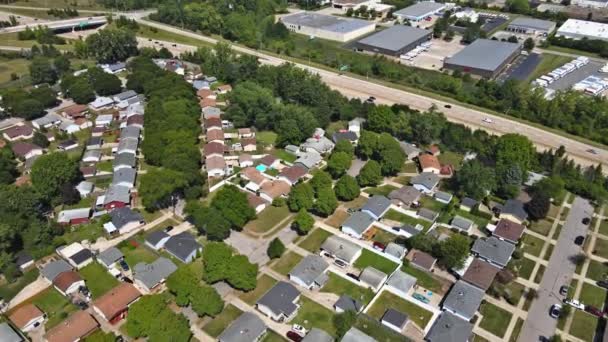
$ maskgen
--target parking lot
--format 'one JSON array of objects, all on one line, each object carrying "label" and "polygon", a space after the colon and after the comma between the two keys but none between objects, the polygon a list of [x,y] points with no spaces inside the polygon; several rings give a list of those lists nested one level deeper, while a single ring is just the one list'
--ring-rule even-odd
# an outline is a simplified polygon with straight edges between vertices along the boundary
[{"label": "parking lot", "polygon": [[401,63],[404,64],[432,70],[440,70],[443,66],[443,61],[448,57],[452,56],[462,50],[465,46],[460,43],[461,38],[460,36],[456,36],[450,43],[441,39],[433,39],[429,50],[421,53],[411,61],[406,61],[402,60]]},{"label": "parking lot", "polygon": [[523,55],[518,56],[514,61],[497,79],[499,82],[503,82],[507,80],[514,80],[525,81],[532,73],[541,61],[541,55],[536,53],[531,53],[529,56]]},{"label": "parking lot", "polygon": [[595,61],[591,61],[586,65],[573,71],[569,74],[555,81],[547,86],[548,89],[557,90],[565,90],[571,87],[575,84],[581,81],[589,76],[596,76],[602,78],[608,78],[608,74],[600,73],[599,70],[604,64]]}]

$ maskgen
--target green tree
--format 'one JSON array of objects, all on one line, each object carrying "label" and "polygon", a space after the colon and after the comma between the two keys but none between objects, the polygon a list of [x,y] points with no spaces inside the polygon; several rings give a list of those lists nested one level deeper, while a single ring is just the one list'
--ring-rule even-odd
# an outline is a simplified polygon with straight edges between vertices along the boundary
[{"label": "green tree", "polygon": [[56,71],[59,76],[61,76],[70,70],[71,66],[71,63],[69,59],[65,55],[61,55],[56,57],[53,59],[53,64]]},{"label": "green tree", "polygon": [[314,191],[312,187],[309,183],[299,183],[293,187],[291,191],[288,196],[287,204],[291,212],[296,212],[302,210],[307,210],[312,208],[314,199]]},{"label": "green tree", "polygon": [[17,163],[16,163],[14,155],[10,148],[5,146],[5,147],[0,149],[0,185],[5,185],[12,184],[15,180],[19,173],[16,167]]},{"label": "green tree", "polygon": [[185,209],[188,218],[200,232],[206,234],[208,239],[212,241],[221,241],[230,236],[230,232],[231,224],[228,220],[224,218],[221,212],[215,208],[211,208],[203,205],[199,200],[192,200],[187,202]]},{"label": "green tree", "polygon": [[31,175],[32,184],[37,191],[45,198],[50,200],[60,195],[61,187],[66,184],[75,185],[80,176],[77,162],[69,158],[67,154],[63,153],[53,153],[39,157],[35,162],[32,168]]},{"label": "green tree", "polygon": [[525,50],[530,51],[534,49],[535,45],[535,44],[534,40],[530,37],[524,41],[524,45],[523,45]]},{"label": "green tree", "polygon": [[333,189],[329,188],[325,188],[320,191],[317,196],[317,199],[313,206],[314,211],[320,216],[327,217],[333,213],[336,209],[338,205],[337,199]]},{"label": "green tree", "polygon": [[40,117],[44,114],[44,107],[42,103],[36,99],[32,98],[27,98],[29,99],[24,99],[16,104],[13,108],[13,112],[14,112],[16,116],[23,118],[27,120],[31,120]]},{"label": "green tree", "polygon": [[258,265],[256,264],[250,263],[246,256],[242,255],[232,256],[228,265],[227,276],[227,282],[233,287],[239,290],[248,291],[255,289],[257,285]]},{"label": "green tree", "polygon": [[353,200],[358,197],[359,197],[360,193],[360,189],[359,185],[354,177],[348,175],[344,175],[338,180],[334,189],[336,194],[337,198],[343,201],[349,201]]},{"label": "green tree", "polygon": [[357,313],[352,310],[348,310],[341,313],[334,315],[333,320],[333,324],[336,329],[336,334],[340,340],[352,326],[353,326],[357,319]]},{"label": "green tree", "polygon": [[86,78],[80,78],[74,82],[68,90],[67,93],[77,104],[87,104],[95,99],[95,93],[93,88],[90,84]]},{"label": "green tree", "polygon": [[342,152],[346,153],[352,157],[353,155],[354,157],[354,147],[351,143],[350,141],[346,140],[342,139],[344,140],[339,140],[336,144],[334,149],[333,152]]},{"label": "green tree", "polygon": [[318,193],[321,189],[329,187],[332,187],[333,184],[331,176],[326,172],[321,170],[315,170],[313,173],[313,177],[310,181],[310,183],[315,193]]},{"label": "green tree", "polygon": [[211,205],[213,207],[223,214],[225,219],[229,221],[232,225],[232,229],[241,230],[247,222],[255,217],[255,210],[249,206],[246,193],[240,191],[235,186],[229,185],[221,188],[213,199]]},{"label": "green tree", "polygon": [[57,79],[57,75],[55,70],[52,65],[48,58],[40,57],[40,56],[34,58],[31,63],[29,67],[30,75],[32,83],[37,84],[43,83],[54,84]]},{"label": "green tree", "polygon": [[146,209],[151,211],[155,209],[168,207],[173,205],[175,197],[181,195],[188,184],[182,173],[174,170],[163,168],[152,168],[140,177],[140,184],[138,192],[142,199],[142,203]]},{"label": "green tree", "polygon": [[377,147],[378,134],[370,131],[364,130],[361,133],[358,144],[356,148],[356,155],[363,159],[367,159],[371,158],[373,154]]},{"label": "green tree", "polygon": [[188,321],[183,315],[175,313],[168,308],[163,295],[151,295],[149,296],[144,296],[129,307],[129,314],[127,318],[126,327],[128,335],[134,338],[146,337],[150,341],[189,341],[191,334]]},{"label": "green tree", "polygon": [[96,68],[90,68],[87,73],[90,83],[93,87],[96,93],[101,96],[105,96],[112,95],[116,94],[120,92],[122,88],[122,84],[120,80],[116,75],[110,74],[105,72],[99,68],[95,67]]},{"label": "green tree", "polygon": [[382,174],[386,176],[392,176],[397,174],[400,170],[405,161],[405,155],[398,142],[393,137],[386,133],[379,135],[377,148],[373,158],[379,162]]},{"label": "green tree", "polygon": [[463,195],[479,200],[484,198],[492,191],[496,188],[496,184],[495,175],[493,169],[486,167],[480,162],[476,160],[465,162],[460,169],[456,171],[454,180],[459,190]]},{"label": "green tree", "polygon": [[137,54],[137,43],[135,35],[132,31],[124,29],[107,28],[87,37],[86,41],[87,47],[87,51],[94,56],[99,63],[114,63],[120,61],[124,61],[128,58]]},{"label": "green tree", "polygon": [[383,179],[380,166],[377,161],[373,160],[369,160],[363,167],[360,171],[359,175],[357,175],[357,181],[361,187],[371,186],[375,186],[381,183]]},{"label": "green tree", "polygon": [[520,177],[524,176],[536,162],[536,151],[532,143],[527,137],[517,134],[507,134],[500,137],[497,142],[495,150],[496,170],[497,173],[503,182],[507,171],[515,166],[519,169]]},{"label": "green tree", "polygon": [[373,107],[371,111],[368,113],[367,128],[368,129],[375,132],[380,133],[386,132],[391,133],[393,132],[397,118],[396,114],[392,111],[390,107],[385,105],[381,105]]},{"label": "green tree", "polygon": [[334,152],[330,157],[327,164],[327,170],[335,180],[336,179],[342,176],[350,168],[351,162],[351,156],[344,152]]},{"label": "green tree", "polygon": [[270,243],[267,249],[267,254],[271,259],[280,258],[283,253],[284,253],[285,249],[285,247],[281,240],[277,238],[274,238]]},{"label": "green tree", "polygon": [[313,217],[305,210],[301,209],[295,217],[292,226],[298,233],[300,235],[306,235],[313,227],[315,222]]},{"label": "green tree", "polygon": [[37,131],[34,134],[32,141],[34,144],[43,148],[47,148],[49,145],[50,144],[46,135],[41,132]]},{"label": "green tree", "polygon": [[563,200],[565,193],[565,183],[563,179],[557,176],[553,176],[551,177],[547,177],[542,179],[533,185],[528,191],[532,196],[543,195],[548,198],[552,199],[559,202]]},{"label": "green tree", "polygon": [[213,287],[204,285],[200,285],[193,289],[190,295],[190,302],[192,309],[196,312],[199,317],[206,316],[211,316],[213,317],[221,313],[224,307],[224,302],[218,292]]},{"label": "green tree", "polygon": [[459,234],[453,234],[447,239],[436,244],[433,249],[435,255],[439,258],[439,262],[448,269],[454,268],[457,269],[461,268],[469,254],[470,248],[470,242],[468,238]]},{"label": "green tree", "polygon": [[528,1],[526,0],[507,0],[505,4],[505,8],[507,8],[509,12],[522,14],[526,14],[530,12],[530,5]]},{"label": "green tree", "polygon": [[549,197],[544,193],[536,193],[532,198],[526,205],[526,209],[529,215],[530,219],[534,220],[538,220],[542,219],[546,217],[550,209],[551,202]]},{"label": "green tree", "polygon": [[233,253],[231,249],[227,244],[220,242],[209,242],[203,250],[203,264],[204,268],[203,277],[206,282],[211,284],[223,280],[227,278],[227,270]]}]

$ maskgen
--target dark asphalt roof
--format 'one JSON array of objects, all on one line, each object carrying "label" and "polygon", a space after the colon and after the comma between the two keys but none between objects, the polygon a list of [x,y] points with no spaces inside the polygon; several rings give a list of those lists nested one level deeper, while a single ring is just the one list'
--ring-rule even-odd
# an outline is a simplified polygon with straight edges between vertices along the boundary
[{"label": "dark asphalt roof", "polygon": [[295,312],[298,308],[294,302],[300,295],[300,292],[292,285],[284,281],[280,281],[261,298],[256,303],[267,307],[275,313],[278,314],[284,314],[285,316],[289,316]]},{"label": "dark asphalt roof", "polygon": [[165,244],[164,248],[179,259],[185,262],[190,255],[202,247],[189,232],[183,232],[169,238]]}]

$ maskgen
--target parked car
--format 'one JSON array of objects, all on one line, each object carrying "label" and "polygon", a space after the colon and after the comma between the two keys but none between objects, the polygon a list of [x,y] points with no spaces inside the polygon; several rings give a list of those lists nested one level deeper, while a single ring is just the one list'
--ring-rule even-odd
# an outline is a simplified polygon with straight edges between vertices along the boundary
[{"label": "parked car", "polygon": [[549,314],[550,314],[550,316],[556,319],[560,317],[562,306],[558,304],[555,304],[551,306]]},{"label": "parked car", "polygon": [[164,229],[165,233],[171,232],[169,231],[173,230],[174,227],[172,226],[168,226]]},{"label": "parked car", "polygon": [[339,267],[342,268],[348,267],[347,266],[347,264],[341,260],[337,259],[335,261],[334,259],[334,264]]},{"label": "parked car", "polygon": [[129,269],[129,267],[125,260],[121,260],[120,259],[119,264],[124,271],[128,271]]},{"label": "parked car", "polygon": [[575,244],[579,246],[582,246],[584,242],[585,238],[584,236],[577,236],[574,241]]},{"label": "parked car", "polygon": [[296,342],[300,342],[303,338],[303,337],[292,331],[288,331],[286,334],[286,337],[290,340]]},{"label": "parked car", "polygon": [[130,278],[126,277],[122,277],[122,281],[128,283],[133,284],[133,282]]},{"label": "parked car", "polygon": [[608,289],[608,280],[601,280],[597,282],[597,285],[603,288]]},{"label": "parked car", "polygon": [[377,241],[374,241],[373,244],[374,249],[381,251],[384,251],[386,247],[385,245]]},{"label": "parked car", "polygon": [[566,299],[565,298],[564,303],[569,305],[575,308],[580,310],[584,310],[585,309],[585,305],[581,303],[577,300],[570,299]]},{"label": "parked car", "polygon": [[414,298],[426,304],[427,304],[431,301],[425,296],[417,293],[415,293],[411,296]]},{"label": "parked car", "polygon": [[564,285],[560,287],[560,295],[565,296],[566,296],[568,292],[569,286],[565,285]]},{"label": "parked car", "polygon": [[586,225],[588,225],[591,221],[592,220],[588,217],[586,217],[582,219],[582,223]]},{"label": "parked car", "polygon": [[445,108],[449,109],[453,107],[449,104],[445,104],[447,105],[444,105],[444,109]]},{"label": "parked car", "polygon": [[322,252],[321,250],[320,255],[328,258],[334,259],[334,256],[327,252],[323,251]]},{"label": "parked car", "polygon": [[303,326],[297,324],[293,324],[291,330],[292,331],[303,337],[306,335],[307,331]]},{"label": "parked car", "polygon": [[598,154],[598,152],[594,149],[587,149],[589,150],[585,150],[589,153],[594,154]]},{"label": "parked car", "polygon": [[590,313],[598,317],[603,317],[604,315],[604,313],[600,310],[598,308],[591,306],[585,306],[585,311]]},{"label": "parked car", "polygon": [[358,281],[359,279],[359,278],[356,274],[352,273],[349,273],[345,274],[349,277],[350,277]]}]

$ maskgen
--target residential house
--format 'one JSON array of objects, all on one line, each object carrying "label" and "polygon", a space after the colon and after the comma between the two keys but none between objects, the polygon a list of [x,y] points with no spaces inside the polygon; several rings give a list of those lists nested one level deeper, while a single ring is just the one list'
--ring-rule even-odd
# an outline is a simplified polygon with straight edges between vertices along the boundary
[{"label": "residential house", "polygon": [[354,327],[351,327],[342,338],[341,342],[377,342],[377,340],[373,338]]},{"label": "residential house", "polygon": [[391,191],[387,197],[392,200],[393,203],[400,206],[402,205],[408,207],[415,203],[419,201],[422,193],[414,187],[405,185],[400,188],[396,190]]},{"label": "residential house", "polygon": [[217,106],[217,102],[215,98],[209,97],[208,97],[201,99],[199,102],[199,106],[202,108],[210,107],[214,107]]},{"label": "residential house", "polygon": [[349,142],[354,145],[357,144],[359,137],[357,133],[350,131],[342,130],[337,132],[333,133],[332,138],[333,142],[337,144],[340,140],[345,140]]},{"label": "residential house", "polygon": [[203,120],[213,118],[220,118],[221,114],[221,110],[219,108],[208,106],[210,107],[205,107],[202,109],[203,119]]},{"label": "residential house", "polygon": [[322,252],[342,261],[350,265],[354,263],[361,254],[363,248],[349,241],[334,235],[330,235],[323,243],[320,248]]},{"label": "residential house", "polygon": [[425,337],[425,341],[430,342],[464,342],[471,341],[471,337],[473,334],[473,324],[449,312],[443,311],[435,321]]},{"label": "residential house", "polygon": [[449,204],[453,198],[453,195],[449,193],[441,191],[437,191],[433,196],[438,202],[445,204]]},{"label": "residential house", "polygon": [[102,137],[105,132],[106,132],[107,128],[105,127],[98,127],[96,126],[91,129],[91,136],[94,137]]},{"label": "residential house", "polygon": [[468,232],[473,226],[474,222],[458,215],[456,215],[451,221],[451,227],[452,227],[459,230],[464,232]]},{"label": "residential house", "polygon": [[488,238],[478,238],[474,243],[471,251],[479,257],[503,269],[507,265],[511,258],[511,256],[515,249],[515,245],[492,236]]},{"label": "residential house", "polygon": [[121,168],[113,173],[112,185],[117,186],[122,186],[131,189],[135,187],[135,181],[137,173],[136,169],[128,168]]},{"label": "residential house", "polygon": [[76,225],[81,224],[88,223],[91,215],[91,208],[79,208],[77,209],[72,209],[64,210],[58,213],[57,222],[63,225]]},{"label": "residential house", "polygon": [[252,156],[250,154],[246,154],[244,153],[239,155],[239,167],[244,168],[251,167],[254,165]]},{"label": "residential house", "polygon": [[43,277],[52,283],[58,275],[64,272],[70,271],[72,270],[72,266],[62,259],[59,260],[51,261],[42,268],[40,272]]},{"label": "residential house", "polygon": [[394,242],[389,242],[386,246],[384,253],[392,256],[398,259],[402,259],[405,255],[407,251],[407,249],[403,246]]},{"label": "residential house", "polygon": [[420,208],[417,213],[418,218],[420,218],[430,222],[434,222],[439,216],[439,213],[436,212],[426,208]]},{"label": "residential house", "polygon": [[116,208],[120,208],[126,206],[130,204],[130,195],[129,188],[124,186],[116,185],[113,184],[108,187],[105,194],[102,198],[103,199],[102,203],[103,207],[107,210],[111,210]]},{"label": "residential house", "polygon": [[491,285],[496,275],[500,270],[499,268],[489,263],[477,258],[475,258],[466,270],[466,271],[462,277],[462,279],[468,283],[477,287],[485,292]]},{"label": "residential house", "polygon": [[290,280],[298,285],[308,289],[319,288],[323,286],[327,282],[328,278],[326,272],[329,268],[329,264],[319,255],[312,254],[307,256],[303,259],[289,272],[288,276]]},{"label": "residential house", "polygon": [[215,156],[207,157],[206,156],[205,165],[207,171],[208,177],[222,177],[226,175],[226,163],[223,157]]},{"label": "residential house", "polygon": [[33,144],[25,142],[17,142],[10,145],[13,152],[18,158],[26,160],[39,156],[43,154],[43,149]]},{"label": "residential house", "polygon": [[250,129],[252,128],[239,128],[237,131],[240,139],[248,138],[252,138],[255,137],[255,132]]},{"label": "residential house", "polygon": [[464,197],[461,201],[459,208],[464,211],[469,212],[475,208],[478,204],[478,202],[477,201],[473,199],[468,197]]},{"label": "residential house", "polygon": [[85,152],[82,158],[82,162],[87,163],[96,163],[100,161],[102,156],[102,154],[100,150],[90,150]]},{"label": "residential house", "polygon": [[135,284],[146,292],[152,291],[165,281],[171,274],[177,270],[177,266],[167,258],[161,257],[149,264],[141,262],[135,265],[133,269],[133,276]]},{"label": "residential house", "polygon": [[202,253],[203,247],[198,243],[193,235],[186,231],[170,237],[165,243],[164,247],[167,252],[175,257],[181,261],[185,263],[190,263],[196,258],[197,254]]},{"label": "residential house", "polygon": [[130,208],[126,207],[122,207],[114,210],[109,213],[111,219],[103,225],[105,231],[109,234],[125,234],[134,230],[142,226],[145,222],[143,216],[139,213],[134,211]]},{"label": "residential house", "polygon": [[216,93],[219,94],[226,94],[231,91],[232,91],[232,89],[231,85],[227,84],[223,85],[221,85],[216,88]]},{"label": "residential house", "polygon": [[99,263],[109,269],[115,267],[119,261],[123,260],[124,256],[122,252],[116,247],[113,246],[103,251],[98,254],[96,258]]},{"label": "residential house", "polygon": [[406,257],[411,265],[425,271],[430,272],[432,271],[435,265],[437,260],[429,254],[420,250],[412,249]]},{"label": "residential house", "polygon": [[123,282],[118,285],[97,299],[92,304],[93,310],[103,318],[112,324],[116,323],[125,317],[129,306],[140,298],[141,294],[136,287],[131,284],[126,282]]},{"label": "residential house", "polygon": [[87,166],[83,167],[80,167],[79,169],[85,179],[86,178],[94,177],[96,173],[96,167],[92,166]]},{"label": "residential house", "polygon": [[387,197],[380,195],[375,195],[370,197],[366,203],[361,209],[362,212],[366,213],[371,216],[374,220],[378,220],[389,210],[391,205],[391,201]]},{"label": "residential house", "polygon": [[478,309],[486,292],[462,280],[458,280],[453,286],[448,294],[444,299],[442,305],[443,309],[452,313],[468,321],[472,319]]},{"label": "residential house", "polygon": [[65,342],[80,341],[98,329],[99,323],[95,320],[91,314],[86,311],[79,310],[72,314],[65,320],[51,329],[47,331],[44,337],[44,342]]},{"label": "residential house", "polygon": [[370,287],[374,292],[377,292],[387,279],[389,277],[384,273],[371,266],[368,266],[363,269],[359,276],[359,280],[363,283]]},{"label": "residential house", "polygon": [[33,304],[29,303],[22,306],[17,307],[11,314],[9,318],[17,328],[26,333],[43,324],[46,316],[38,307]]},{"label": "residential house", "polygon": [[280,281],[258,300],[256,304],[257,309],[265,315],[278,322],[287,322],[294,318],[298,310],[300,305],[297,303],[301,294],[294,286],[289,283],[282,281]]},{"label": "residential house", "polygon": [[89,138],[86,144],[86,149],[89,150],[97,150],[102,148],[103,144],[103,139],[100,137],[93,137]]},{"label": "residential house", "polygon": [[128,117],[126,123],[126,127],[134,127],[139,129],[143,129],[145,118],[144,120],[144,115],[139,114],[135,114]]},{"label": "residential house", "polygon": [[302,149],[307,152],[314,151],[322,155],[331,153],[335,145],[331,140],[327,138],[323,135],[315,135],[315,136],[306,140],[307,141],[300,145]]},{"label": "residential house", "polygon": [[[210,84],[207,82],[203,80],[194,80],[192,84],[193,86],[197,91],[200,90],[204,89],[206,90],[210,90]],[[197,93],[198,96],[198,91]]]},{"label": "residential house", "polygon": [[122,62],[118,62],[116,63],[108,64],[104,64],[98,65],[103,71],[107,73],[114,74],[119,73],[126,70],[126,63]]},{"label": "residential house", "polygon": [[424,172],[412,178],[410,182],[413,186],[415,188],[425,194],[429,194],[433,192],[439,182],[439,177],[434,173]]},{"label": "residential house", "polygon": [[249,182],[245,185],[245,188],[253,192],[259,191],[260,187],[266,182],[271,182],[271,180],[267,178],[259,171],[253,167],[247,167],[241,171],[241,178]]},{"label": "residential house", "polygon": [[243,151],[248,152],[255,152],[257,149],[257,145],[256,138],[254,137],[252,138],[245,138],[241,139],[241,143]]},{"label": "residential house", "polygon": [[74,293],[78,292],[79,288],[83,287],[85,286],[85,282],[80,276],[77,272],[71,271],[67,271],[59,274],[53,281],[53,285],[59,292],[65,296],[68,296]]},{"label": "residential house", "polygon": [[280,162],[281,161],[272,155],[269,154],[260,159],[260,164],[265,166],[268,168],[275,168],[275,169],[279,166]]},{"label": "residential house", "polygon": [[221,157],[223,158],[225,150],[225,145],[217,142],[211,142],[204,145],[203,149],[203,153],[206,158],[217,156],[217,157]]},{"label": "residential house", "polygon": [[408,316],[402,313],[391,308],[387,310],[381,319],[381,323],[391,329],[399,333],[402,332],[408,320]]},{"label": "residential house", "polygon": [[271,202],[275,199],[281,197],[286,197],[289,193],[291,189],[290,185],[286,182],[279,180],[275,180],[277,181],[266,182],[261,185],[260,190],[260,196],[267,201]]},{"label": "residential house", "polygon": [[[95,100],[89,103],[89,108],[96,111],[109,108],[113,106],[114,102],[111,98],[107,97],[97,97]],[[96,123],[96,125],[98,125],[99,126],[100,125]],[[107,126],[106,124],[103,125]]]},{"label": "residential house", "polygon": [[80,104],[76,104],[69,106],[62,109],[61,113],[64,117],[74,119],[81,118],[85,118],[88,114],[88,108],[86,105]]},{"label": "residential house", "polygon": [[425,152],[433,156],[439,156],[441,152],[439,146],[435,144],[433,144],[427,148]]},{"label": "residential house", "polygon": [[165,244],[170,237],[167,233],[161,230],[160,230],[152,232],[145,237],[145,243],[151,248],[155,250],[159,250],[163,248]]},{"label": "residential house", "polygon": [[2,132],[3,136],[7,141],[12,142],[19,140],[25,140],[32,139],[34,134],[33,130],[30,126],[26,125],[18,125],[9,128],[3,131]]},{"label": "residential house", "polygon": [[39,118],[35,119],[31,121],[33,127],[39,130],[43,129],[48,129],[54,126],[58,125],[62,122],[61,117],[57,114],[51,113],[49,113]]},{"label": "residential house", "polygon": [[301,179],[307,174],[307,170],[304,166],[296,165],[295,166],[287,167],[283,168],[281,172],[278,177],[279,180],[282,180],[293,186]]},{"label": "residential house", "polygon": [[321,163],[323,159],[321,155],[315,152],[306,152],[298,154],[298,157],[293,164],[295,166],[297,165],[305,167],[308,171],[316,167]]},{"label": "residential house", "polygon": [[389,291],[401,297],[405,298],[409,293],[412,288],[416,285],[417,279],[414,277],[400,270],[396,270],[396,271],[392,273],[388,280],[387,280],[385,288]]},{"label": "residential house", "polygon": [[267,327],[261,319],[256,314],[249,312],[244,312],[235,320],[222,332],[218,338],[218,342],[256,342],[261,340],[267,330]]},{"label": "residential house", "polygon": [[75,188],[78,192],[81,198],[85,198],[89,196],[93,191],[95,186],[94,183],[87,181],[80,181]]},{"label": "residential house", "polygon": [[408,160],[413,160],[419,156],[421,152],[419,148],[412,144],[405,142],[399,142],[401,148],[405,154]]},{"label": "residential house", "polygon": [[119,142],[118,146],[116,150],[116,154],[127,153],[134,154],[132,155],[137,155],[137,150],[139,142],[137,139],[125,138],[121,138]]},{"label": "residential house", "polygon": [[60,150],[64,151],[68,151],[79,147],[78,141],[70,139],[69,139],[58,144],[57,148]]},{"label": "residential house", "polygon": [[206,140],[208,143],[211,142],[215,142],[219,143],[224,144],[224,142],[225,136],[223,131],[221,130],[209,130],[206,135]]},{"label": "residential house", "polygon": [[251,193],[247,193],[247,197],[249,206],[253,208],[256,212],[256,214],[258,214],[266,208],[268,204],[265,200],[260,197],[256,195]]},{"label": "residential house", "polygon": [[5,342],[19,342],[26,341],[6,322],[2,323],[0,323],[0,341]]},{"label": "residential house", "polygon": [[515,222],[520,224],[527,220],[528,215],[524,208],[524,204],[520,200],[514,199],[508,199],[502,207],[501,212],[500,210],[499,218],[503,219],[507,219]]},{"label": "residential house", "polygon": [[514,222],[507,219],[501,219],[492,233],[492,235],[502,240],[509,242],[513,244],[517,244],[519,240],[522,236],[525,230],[525,226],[519,223]]},{"label": "residential house", "polygon": [[359,301],[345,294],[342,294],[337,301],[333,304],[334,309],[337,313],[341,313],[349,310],[358,313],[364,308],[363,304]]},{"label": "residential house", "polygon": [[204,121],[205,128],[207,132],[207,133],[212,130],[222,130],[222,124],[221,119],[217,118],[209,118]]},{"label": "residential house", "polygon": [[374,218],[367,212],[359,211],[354,213],[342,224],[341,229],[342,232],[349,235],[361,240],[364,234],[371,226],[375,222]]},{"label": "residential house", "polygon": [[[92,252],[88,249],[84,248],[83,246],[78,243],[74,243],[68,246],[60,251],[59,254],[63,256],[69,263],[78,269],[82,268],[93,262],[93,256]],[[70,250],[73,252],[67,253],[69,252],[65,250]]]},{"label": "residential house", "polygon": [[118,153],[120,154],[116,154],[112,163],[113,165],[113,171],[116,172],[124,168],[128,169],[132,169],[136,167],[137,160],[135,155],[130,153]]},{"label": "residential house", "polygon": [[422,154],[418,156],[419,165],[420,163],[420,168],[423,173],[427,173],[440,174],[441,168],[440,162],[439,162],[438,158],[432,155],[428,154]]},{"label": "residential house", "polygon": [[[300,149],[298,146],[292,145],[289,145],[285,146],[284,150],[290,154],[294,155],[296,156],[300,154]],[[317,154],[316,152],[315,154]]]},{"label": "residential house", "polygon": [[137,96],[137,94],[135,91],[131,90],[128,90],[115,95],[114,95],[112,99],[117,103],[121,102],[126,101]]},{"label": "residential house", "polygon": [[15,263],[19,268],[22,272],[22,273],[31,267],[34,266],[34,260],[31,255],[27,252],[23,250],[16,253],[15,258]]},{"label": "residential house", "polygon": [[202,88],[197,91],[197,96],[202,99],[209,98],[214,98],[215,100],[216,96],[215,93],[209,89]]},{"label": "residential house", "polygon": [[334,338],[333,337],[323,330],[313,327],[302,340],[301,342],[334,342]]}]

